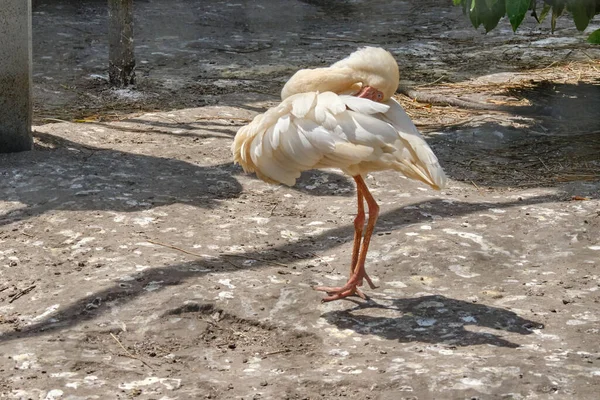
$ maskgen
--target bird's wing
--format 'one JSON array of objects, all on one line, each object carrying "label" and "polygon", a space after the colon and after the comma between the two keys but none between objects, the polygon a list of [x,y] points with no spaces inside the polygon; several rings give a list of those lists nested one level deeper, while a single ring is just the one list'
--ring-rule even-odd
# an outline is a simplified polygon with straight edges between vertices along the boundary
[{"label": "bird's wing", "polygon": [[262,180],[293,185],[302,171],[318,168],[336,167],[352,175],[363,174],[372,170],[395,169],[410,177],[421,180],[433,186],[438,186],[427,168],[420,164],[419,158],[421,154],[433,156],[427,162],[438,161],[415,129],[415,133],[403,133],[399,129],[406,129],[396,110],[390,114],[390,110],[400,106],[396,103],[384,104],[361,98],[327,92],[322,93],[310,92],[293,95],[287,98],[279,105],[258,116],[248,125],[239,130],[232,146],[235,161],[240,163],[247,172],[255,172]]},{"label": "bird's wing", "polygon": [[333,167],[344,168],[361,161],[372,153],[372,148],[349,142],[340,133],[341,129],[337,118],[348,111],[349,107],[355,107],[359,103],[365,108],[372,108],[368,112],[387,112],[387,106],[360,99],[357,103],[352,96],[339,96],[332,92],[309,92],[294,95],[287,98],[279,105],[258,116],[249,124],[239,130],[232,145],[234,161],[240,163],[246,172],[256,172],[259,177],[268,182],[279,182],[292,186],[303,171],[323,167]]}]

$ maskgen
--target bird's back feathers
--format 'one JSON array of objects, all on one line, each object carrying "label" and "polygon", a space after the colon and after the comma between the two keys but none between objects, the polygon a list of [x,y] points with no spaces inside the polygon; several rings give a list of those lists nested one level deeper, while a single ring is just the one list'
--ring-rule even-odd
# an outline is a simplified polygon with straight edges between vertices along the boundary
[{"label": "bird's back feathers", "polygon": [[361,98],[329,92],[308,92],[292,95],[283,100],[281,104],[254,118],[252,122],[239,130],[232,145],[234,161],[241,164],[245,171],[257,173],[258,177],[268,182],[293,185],[302,171],[318,168],[336,167],[353,176],[379,170],[394,169],[413,179],[419,180],[435,188],[444,187],[446,177],[436,157],[401,106],[393,99],[380,103]]}]

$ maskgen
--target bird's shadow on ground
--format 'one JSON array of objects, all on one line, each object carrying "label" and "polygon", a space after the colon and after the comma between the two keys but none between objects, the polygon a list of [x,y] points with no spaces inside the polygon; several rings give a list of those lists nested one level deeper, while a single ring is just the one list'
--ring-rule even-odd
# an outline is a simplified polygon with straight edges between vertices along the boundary
[{"label": "bird's shadow on ground", "polygon": [[503,338],[494,332],[500,331],[528,335],[532,333],[532,329],[542,329],[544,324],[522,318],[515,313],[505,309],[454,299],[439,295],[431,295],[422,297],[393,299],[391,305],[379,303],[372,299],[357,304],[355,308],[327,312],[321,316],[340,329],[349,329],[364,335],[376,335],[388,340],[396,340],[403,343],[415,341],[429,343],[441,343],[452,346],[490,345],[515,348],[519,345]]}]

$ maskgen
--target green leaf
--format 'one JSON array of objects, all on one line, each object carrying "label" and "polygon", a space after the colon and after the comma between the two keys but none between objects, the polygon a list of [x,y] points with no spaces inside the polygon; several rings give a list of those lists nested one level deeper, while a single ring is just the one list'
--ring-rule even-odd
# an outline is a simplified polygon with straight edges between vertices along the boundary
[{"label": "green leaf", "polygon": [[538,20],[538,23],[542,23],[545,19],[552,7],[548,4],[545,3],[541,13]]},{"label": "green leaf", "polygon": [[523,20],[529,8],[530,4],[530,0],[506,0],[506,12],[511,24],[513,31],[517,31],[516,30]]},{"label": "green leaf", "polygon": [[[480,25],[484,26],[487,32],[495,28],[502,17],[506,14],[511,24],[513,31],[517,30],[524,20],[528,10],[532,10],[531,15],[538,23],[542,23],[551,11],[551,26],[553,34],[556,29],[556,22],[565,10],[569,11],[577,28],[582,31],[587,27],[594,16],[600,14],[600,0],[452,0],[455,5],[461,6],[463,14],[467,15],[473,26],[477,29]],[[588,40],[592,43],[597,43],[600,35],[596,31],[591,34]],[[537,12],[539,5],[543,5],[539,16]]]},{"label": "green leaf", "polygon": [[467,0],[470,1],[468,9],[469,9],[469,17],[473,26],[477,28],[481,25],[483,25],[487,33],[497,26],[498,22],[505,15],[505,0],[496,0],[490,9],[488,6],[488,0]]},{"label": "green leaf", "polygon": [[505,15],[506,11],[505,4],[505,0],[499,0],[489,9],[486,5],[484,12],[482,12],[480,17],[483,25],[486,30],[486,33],[490,31],[496,27],[500,19]]},{"label": "green leaf", "polygon": [[589,43],[596,44],[600,44],[600,29],[593,31],[589,36],[587,40]]},{"label": "green leaf", "polygon": [[554,33],[556,25],[556,20],[561,16],[563,12],[565,7],[565,3],[557,0],[552,6],[552,10],[551,29],[552,33]]},{"label": "green leaf", "polygon": [[488,9],[492,9],[495,4],[496,4],[498,0],[485,0],[486,5]]},{"label": "green leaf", "polygon": [[576,27],[579,31],[583,31],[588,26],[589,22],[594,16],[596,7],[595,0],[570,0],[568,4],[568,10],[572,13],[573,17]]},{"label": "green leaf", "polygon": [[467,6],[466,8],[468,12],[469,18],[474,28],[477,29],[481,24],[482,23],[479,17],[479,10],[475,8],[475,4],[477,0],[466,0],[467,2]]}]

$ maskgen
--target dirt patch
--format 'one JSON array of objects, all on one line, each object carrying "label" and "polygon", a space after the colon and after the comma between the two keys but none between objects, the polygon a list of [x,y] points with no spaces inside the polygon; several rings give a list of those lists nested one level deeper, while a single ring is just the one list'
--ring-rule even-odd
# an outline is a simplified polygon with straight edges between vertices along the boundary
[{"label": "dirt patch", "polygon": [[[229,350],[235,350],[240,359],[241,363],[247,362],[248,357],[260,354],[264,357],[277,354],[310,352],[318,340],[317,336],[307,333],[286,331],[277,326],[238,317],[216,308],[213,304],[188,304],[164,314],[163,321],[158,322],[156,331],[147,332],[143,341],[134,345],[134,349],[151,357],[164,356],[175,351],[185,353],[191,347],[196,347],[200,345],[207,348],[216,348],[225,353]],[[199,324],[198,334],[193,337],[191,342],[189,337],[179,337],[194,323]],[[174,343],[164,347],[156,342],[165,341]],[[164,321],[170,317],[173,324],[169,328]],[[160,354],[156,352],[155,346],[159,347]]]},{"label": "dirt patch", "polygon": [[102,334],[87,337],[86,341],[107,348],[118,348],[113,354],[118,358],[137,360],[140,368],[174,378],[150,383],[143,388],[138,385],[124,391],[130,396],[157,394],[163,389],[183,390],[181,380],[174,377],[188,374],[191,364],[194,371],[204,371],[198,381],[192,384],[195,389],[201,389],[211,398],[243,396],[251,385],[263,387],[277,383],[265,377],[259,381],[251,379],[220,380],[218,376],[235,371],[258,372],[258,365],[277,363],[278,372],[293,371],[299,368],[298,363],[301,359],[307,365],[319,362],[319,354],[315,351],[321,340],[312,333],[290,330],[271,324],[253,319],[245,319],[217,308],[212,304],[190,303],[166,312],[142,332],[128,332],[125,327],[115,330],[110,335]]}]

